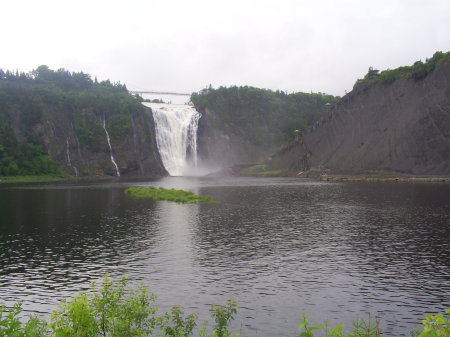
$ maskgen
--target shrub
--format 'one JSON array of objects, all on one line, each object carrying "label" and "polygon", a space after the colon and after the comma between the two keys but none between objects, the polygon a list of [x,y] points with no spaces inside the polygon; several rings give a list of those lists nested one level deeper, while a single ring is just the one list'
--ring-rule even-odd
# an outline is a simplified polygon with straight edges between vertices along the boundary
[{"label": "shrub", "polygon": [[[129,287],[126,278],[114,283],[109,277],[105,276],[99,288],[94,285],[90,293],[80,293],[69,301],[62,301],[58,309],[51,314],[50,323],[31,315],[26,322],[24,318],[19,319],[22,315],[21,303],[17,303],[10,310],[0,305],[0,337],[142,337],[146,336],[165,337],[187,337],[191,335],[197,325],[197,314],[185,315],[181,306],[174,306],[171,311],[165,313],[161,316],[157,316],[157,308],[154,304],[156,296],[150,293],[142,284],[135,288]],[[309,315],[304,315],[298,325],[298,334],[294,337],[312,337],[316,336],[343,337],[380,337],[381,333],[378,320],[368,319],[358,319],[353,321],[349,333],[344,333],[343,323],[332,328],[329,321],[322,325],[310,326]],[[237,304],[229,300],[224,306],[212,305],[210,311],[214,324],[213,328],[208,332],[208,320],[198,332],[199,337],[228,337],[232,335],[229,326],[237,311]],[[413,337],[450,337],[450,309],[446,309],[446,314],[426,315],[420,327],[411,332]],[[238,333],[234,336],[240,337]]]},{"label": "shrub", "polygon": [[49,326],[52,332],[51,336],[60,337],[83,336],[138,337],[151,335],[156,324],[154,313],[158,310],[153,304],[156,296],[148,293],[148,289],[143,286],[136,288],[127,288],[127,282],[125,278],[114,284],[107,275],[103,280],[102,284],[100,288],[93,286],[94,294],[89,294],[81,293],[73,298],[70,302],[63,301],[60,305],[60,308],[51,315],[51,322]]},{"label": "shrub", "polygon": [[446,315],[442,314],[433,315],[429,314],[425,315],[425,319],[422,322],[422,326],[412,332],[412,336],[417,337],[450,337],[450,309],[446,309]]},{"label": "shrub", "polygon": [[29,317],[28,321],[24,324],[20,321],[19,316],[22,311],[22,307],[21,303],[16,303],[11,309],[7,310],[4,306],[0,306],[0,337],[36,337],[47,336],[46,332],[47,330],[47,323],[34,316]]}]

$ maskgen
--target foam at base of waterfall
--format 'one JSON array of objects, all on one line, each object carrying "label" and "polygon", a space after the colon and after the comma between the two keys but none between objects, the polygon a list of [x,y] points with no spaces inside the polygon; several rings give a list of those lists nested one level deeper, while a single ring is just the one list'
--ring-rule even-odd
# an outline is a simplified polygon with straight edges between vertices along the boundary
[{"label": "foam at base of waterfall", "polygon": [[166,104],[154,103],[145,103],[152,109],[155,126],[155,134],[158,148],[164,167],[171,176],[181,176],[198,175],[197,169],[197,137],[198,121],[201,115],[194,107],[187,105]]}]

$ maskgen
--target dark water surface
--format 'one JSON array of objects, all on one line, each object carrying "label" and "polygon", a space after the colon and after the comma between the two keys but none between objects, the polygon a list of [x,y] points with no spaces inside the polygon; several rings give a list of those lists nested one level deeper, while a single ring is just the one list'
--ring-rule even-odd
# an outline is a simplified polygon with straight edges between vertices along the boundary
[{"label": "dark water surface", "polygon": [[[446,184],[324,183],[300,179],[214,178],[173,178],[151,182],[138,183],[120,182],[99,184],[4,187],[0,188],[0,303],[8,305],[20,300],[24,301],[24,309],[44,314],[53,310],[59,300],[89,288],[91,280],[99,280],[106,272],[115,277],[126,275],[134,282],[142,281],[159,295],[158,304],[164,311],[174,304],[182,304],[188,312],[198,312],[201,318],[206,318],[210,303],[224,303],[228,299],[235,299],[240,306],[234,325],[234,332],[242,332],[245,336],[280,337],[294,331],[302,312],[310,313],[316,322],[326,319],[349,323],[351,319],[370,313],[381,318],[384,336],[408,335],[408,331],[419,323],[424,312],[441,312],[450,306],[450,186]],[[220,205],[179,205],[174,203],[130,198],[123,194],[125,187],[149,185],[189,189],[197,193],[213,195]]]}]

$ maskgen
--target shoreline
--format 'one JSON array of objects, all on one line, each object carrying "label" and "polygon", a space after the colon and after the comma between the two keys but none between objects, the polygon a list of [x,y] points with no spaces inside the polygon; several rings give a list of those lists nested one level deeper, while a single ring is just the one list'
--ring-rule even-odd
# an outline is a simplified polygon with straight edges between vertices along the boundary
[{"label": "shoreline", "polygon": [[152,180],[156,180],[162,177],[146,176],[138,177],[134,176],[128,177],[104,176],[84,176],[80,177],[72,176],[52,176],[45,175],[41,176],[0,176],[0,187],[5,186],[14,185],[29,184],[62,183],[60,184],[69,183],[98,182],[119,181],[131,181]]},{"label": "shoreline", "polygon": [[241,169],[231,168],[230,170],[232,174],[236,176],[259,177],[283,177],[300,178],[315,179],[320,181],[339,182],[429,182],[450,183],[450,175],[419,175],[399,173],[390,172],[382,173],[365,173],[343,174],[334,174],[327,171],[320,170],[302,171],[298,172],[286,171],[279,172],[273,171],[249,172],[248,173]]},{"label": "shoreline", "polygon": [[450,183],[450,176],[436,176],[404,175],[394,175],[396,174],[388,175],[367,175],[361,174],[361,175],[327,174],[323,174],[319,175],[319,181],[340,182],[410,182],[414,183],[417,182]]},{"label": "shoreline", "polygon": [[267,164],[252,164],[248,165],[236,165],[227,169],[227,173],[237,176],[258,177],[283,177],[302,178],[315,179],[320,181],[339,182],[434,182],[446,183],[450,182],[450,174],[438,175],[426,175],[402,173],[385,171],[386,172],[381,171],[354,173],[350,173],[346,174],[342,173],[334,173],[330,170],[313,169],[305,171],[301,171],[297,172],[285,169],[271,170]]},{"label": "shoreline", "polygon": [[43,175],[41,176],[37,175],[35,176],[1,176],[0,179],[0,185],[16,184],[31,183],[39,183],[54,182],[71,181],[75,180],[75,178],[70,176],[60,176],[54,175],[56,176]]},{"label": "shoreline", "polygon": [[[233,176],[252,177],[269,178],[280,177],[301,178],[312,179],[327,182],[400,182],[419,183],[423,182],[442,183],[450,183],[450,175],[426,175],[382,174],[330,174],[317,171],[312,171],[300,172],[296,174],[292,172],[285,172],[277,174],[266,172],[247,174],[237,173],[236,171],[231,174]],[[121,180],[126,181],[139,181],[143,179],[156,180],[161,177],[121,177],[121,178],[109,176],[81,177],[68,176],[6,176],[0,178],[0,186],[5,186],[9,185],[22,184],[57,183],[92,182]]]}]

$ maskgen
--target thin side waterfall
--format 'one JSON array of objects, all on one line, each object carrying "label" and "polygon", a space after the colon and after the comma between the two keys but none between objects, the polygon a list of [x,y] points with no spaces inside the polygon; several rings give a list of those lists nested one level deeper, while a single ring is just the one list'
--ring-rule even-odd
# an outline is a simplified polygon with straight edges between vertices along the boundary
[{"label": "thin side waterfall", "polygon": [[106,125],[105,118],[103,118],[103,128],[105,132],[107,140],[108,146],[109,144],[111,162],[112,162],[114,166],[116,171],[116,175],[119,177],[120,177],[120,173],[118,167],[118,166],[114,158],[112,149],[110,139],[109,134],[106,128]]},{"label": "thin side waterfall", "polygon": [[165,168],[171,176],[197,175],[197,136],[198,122],[201,115],[193,106],[173,104],[146,103],[152,110],[155,123],[155,130],[157,145],[163,164]]},{"label": "thin side waterfall", "polygon": [[75,174],[78,178],[79,174],[78,169],[73,165],[71,161],[70,152],[69,140],[67,137],[66,142],[66,159],[69,166],[73,168]]}]

